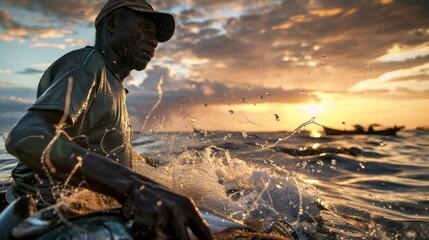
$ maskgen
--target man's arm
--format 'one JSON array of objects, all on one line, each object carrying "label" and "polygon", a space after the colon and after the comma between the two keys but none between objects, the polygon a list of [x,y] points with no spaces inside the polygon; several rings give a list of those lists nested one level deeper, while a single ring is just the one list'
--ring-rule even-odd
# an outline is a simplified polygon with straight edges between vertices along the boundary
[{"label": "man's arm", "polygon": [[[55,180],[63,182],[70,178],[69,184],[76,186],[84,181],[84,186],[91,190],[113,197],[124,205],[125,214],[140,224],[150,224],[154,227],[167,228],[167,222],[175,222],[175,234],[181,238],[186,238],[186,226],[190,227],[200,239],[210,239],[211,237],[207,227],[201,219],[192,202],[187,198],[172,192],[161,185],[104,156],[89,151],[73,142],[64,135],[60,135],[52,144],[51,142],[57,131],[56,125],[64,113],[56,111],[30,110],[16,125],[10,133],[6,141],[6,147],[9,152],[18,158],[35,172],[42,176],[51,175]],[[80,167],[73,171],[78,163]],[[73,172],[73,176],[68,176]],[[50,171],[46,172],[47,167]],[[46,156],[41,158],[47,152]],[[47,149],[48,145],[52,146]]]}]

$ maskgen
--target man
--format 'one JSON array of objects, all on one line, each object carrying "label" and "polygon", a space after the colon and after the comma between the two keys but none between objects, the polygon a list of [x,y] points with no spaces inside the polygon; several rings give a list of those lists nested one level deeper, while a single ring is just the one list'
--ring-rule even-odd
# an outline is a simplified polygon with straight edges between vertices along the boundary
[{"label": "man", "polygon": [[101,10],[95,21],[96,29],[96,42],[94,47],[88,47],[70,52],[59,59],[49,67],[42,77],[37,92],[38,98],[19,122],[13,128],[6,141],[7,150],[21,161],[12,173],[14,179],[13,188],[8,193],[9,200],[27,194],[32,194],[37,201],[39,208],[55,203],[57,192],[52,190],[53,186],[63,185],[82,186],[99,193],[112,197],[122,204],[125,216],[144,229],[161,229],[169,236],[182,239],[188,238],[186,228],[191,228],[195,235],[202,239],[211,239],[211,234],[192,201],[185,197],[172,192],[161,185],[131,170],[132,155],[131,142],[131,129],[125,102],[127,90],[122,86],[123,79],[129,75],[131,70],[143,70],[154,55],[158,42],[164,42],[170,39],[173,34],[175,25],[173,15],[155,11],[145,0],[109,0]]}]

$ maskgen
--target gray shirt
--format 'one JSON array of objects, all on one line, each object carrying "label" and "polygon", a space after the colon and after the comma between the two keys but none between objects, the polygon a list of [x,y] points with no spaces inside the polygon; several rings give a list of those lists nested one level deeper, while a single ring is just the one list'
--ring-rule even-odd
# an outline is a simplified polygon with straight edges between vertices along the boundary
[{"label": "gray shirt", "polygon": [[[57,110],[68,113],[69,123],[63,129],[73,141],[90,151],[100,154],[119,162],[131,168],[132,163],[131,130],[126,104],[126,97],[127,91],[119,80],[108,67],[100,51],[92,47],[87,47],[69,53],[60,58],[46,70],[39,83],[36,102],[28,110]],[[34,173],[24,164],[20,161],[12,173],[14,180],[14,192],[19,195],[30,194],[40,200],[39,207],[45,203],[52,205],[55,201],[52,195],[51,183],[46,179],[36,179]],[[66,109],[67,89],[71,90],[70,103]],[[69,79],[71,79],[71,89],[69,87]]]}]

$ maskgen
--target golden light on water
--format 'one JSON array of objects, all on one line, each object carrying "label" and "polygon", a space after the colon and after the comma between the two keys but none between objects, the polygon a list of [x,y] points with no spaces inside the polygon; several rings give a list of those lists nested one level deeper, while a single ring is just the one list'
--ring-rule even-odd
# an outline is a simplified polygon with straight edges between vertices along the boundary
[{"label": "golden light on water", "polygon": [[[323,135],[318,131],[313,129],[313,130],[310,131],[310,137],[313,138],[319,138]],[[317,145],[316,148],[318,147]],[[314,146],[313,147],[314,149]]]}]

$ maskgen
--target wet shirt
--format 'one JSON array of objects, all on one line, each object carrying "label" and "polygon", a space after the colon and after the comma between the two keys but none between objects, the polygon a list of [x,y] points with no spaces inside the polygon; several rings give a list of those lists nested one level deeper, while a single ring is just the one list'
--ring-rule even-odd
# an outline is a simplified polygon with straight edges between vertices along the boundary
[{"label": "wet shirt", "polygon": [[[126,90],[120,81],[107,66],[101,52],[91,46],[67,53],[50,66],[41,78],[38,88],[36,101],[28,110],[58,110],[67,114],[69,118],[68,124],[63,129],[77,144],[91,151],[95,152],[119,162],[131,168],[132,153],[131,142],[131,129],[126,104]],[[34,173],[24,163],[20,162],[12,172],[14,180],[14,190],[19,196],[30,192],[35,197],[50,204],[54,203],[52,196],[50,181],[37,179]],[[65,104],[68,94],[70,98],[69,104]]]}]

